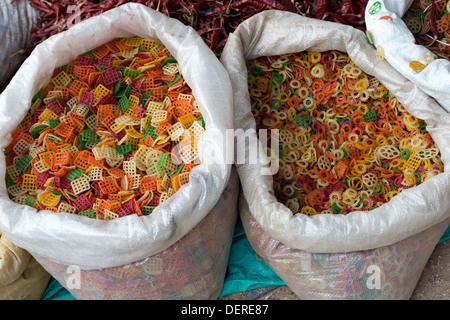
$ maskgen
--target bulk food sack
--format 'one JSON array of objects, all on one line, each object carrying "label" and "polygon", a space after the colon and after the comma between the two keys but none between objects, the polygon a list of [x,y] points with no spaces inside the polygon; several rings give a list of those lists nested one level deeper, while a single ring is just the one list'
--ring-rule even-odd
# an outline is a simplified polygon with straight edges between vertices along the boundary
[{"label": "bulk food sack", "polygon": [[27,56],[20,50],[25,50],[31,44],[30,35],[30,30],[37,25],[39,16],[39,11],[35,9],[25,0],[18,0],[13,3],[10,1],[2,1],[0,4],[0,11],[1,15],[0,22],[0,43],[2,43],[0,50],[0,62],[3,67],[0,72],[0,88],[5,86]]},{"label": "bulk food sack", "polygon": [[[431,98],[393,68],[367,40],[365,34],[350,27],[278,11],[267,11],[245,21],[231,34],[220,60],[229,72],[234,94],[234,124],[238,142],[235,161],[241,184],[239,211],[248,239],[257,253],[301,299],[408,299],[412,292],[431,253],[450,221],[449,174],[443,169],[449,162],[449,115]],[[249,156],[239,158],[238,152]]]},{"label": "bulk food sack", "polygon": [[143,5],[127,4],[78,24],[38,45],[16,74],[0,98],[0,143],[5,152],[1,159],[0,230],[16,245],[27,250],[77,299],[214,299],[219,295],[224,277],[236,218],[238,184],[236,175],[231,175],[231,165],[227,164],[225,148],[216,141],[232,126],[232,99],[231,86],[225,69],[194,30]]},{"label": "bulk food sack", "polygon": [[47,287],[50,277],[49,273],[27,252],[23,249],[16,246],[8,240],[5,236],[0,233],[0,300],[39,300]]},{"label": "bulk food sack", "polygon": [[[436,100],[446,111],[450,111],[450,89],[448,85],[450,81],[450,62],[448,58],[450,50],[450,5],[448,1],[435,1],[434,5],[431,0],[410,1],[378,1],[370,0],[367,5],[365,15],[365,21],[369,35],[377,48],[383,49],[385,58],[394,68],[419,88]],[[419,43],[418,38],[423,39]]]}]

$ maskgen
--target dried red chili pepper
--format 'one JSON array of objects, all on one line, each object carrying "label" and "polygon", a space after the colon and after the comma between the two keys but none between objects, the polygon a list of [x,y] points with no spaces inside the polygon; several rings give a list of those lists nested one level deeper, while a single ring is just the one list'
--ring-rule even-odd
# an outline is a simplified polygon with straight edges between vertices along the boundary
[{"label": "dried red chili pepper", "polygon": [[278,2],[274,0],[262,0],[262,2],[266,4],[268,6],[274,9],[282,10],[286,10],[286,8],[283,4]]},{"label": "dried red chili pepper", "polygon": [[432,33],[435,39],[437,39],[438,35],[438,30],[436,20],[437,22],[438,16],[438,12],[435,0],[431,0],[430,22],[430,30]]},{"label": "dried red chili pepper", "polygon": [[[243,0],[236,1],[232,0],[219,1],[215,0],[134,0],[108,0],[104,1],[92,0],[66,0],[62,1],[52,0],[28,0],[32,6],[42,12],[40,29],[31,31],[31,37],[35,42],[30,50],[36,45],[46,39],[51,35],[64,30],[71,26],[77,17],[81,21],[102,13],[126,3],[134,2],[142,4],[159,11],[168,16],[175,18],[195,29],[215,54],[219,56],[229,34],[233,32],[237,26],[245,20],[264,10],[274,9],[292,12],[306,16],[354,26],[364,31],[363,19],[365,7],[368,0],[353,1],[349,0]],[[67,12],[68,6],[77,6],[81,9],[77,12]]]},{"label": "dried red chili pepper", "polygon": [[229,9],[237,7],[249,1],[247,0],[240,0],[242,1],[234,2],[234,4],[231,0],[228,4],[217,7],[205,13],[206,16],[209,16],[220,12],[224,12]]},{"label": "dried red chili pepper", "polygon": [[35,8],[43,12],[48,13],[53,13],[53,10],[50,9],[48,5],[40,1],[36,0],[30,0],[30,4]]},{"label": "dried red chili pepper", "polygon": [[314,0],[313,5],[314,9],[315,7],[314,17],[318,19],[323,19],[324,16],[327,11],[328,0]]},{"label": "dried red chili pepper", "polygon": [[303,12],[302,12],[305,16],[310,17],[311,17],[311,13],[312,9],[311,11],[312,3],[308,0],[304,0],[303,3]]},{"label": "dried red chili pepper", "polygon": [[326,12],[327,16],[332,22],[336,22],[342,24],[348,24],[348,21],[342,16],[334,12]]},{"label": "dried red chili pepper", "polygon": [[342,2],[342,6],[340,10],[340,12],[342,15],[346,15],[349,11],[350,9],[353,13],[352,6],[352,1],[350,0],[343,0]]},{"label": "dried red chili pepper", "polygon": [[220,32],[220,20],[221,19],[217,18],[213,21],[213,30],[211,35],[211,39],[210,48],[213,49],[214,49],[219,40]]},{"label": "dried red chili pepper", "polygon": [[162,1],[164,2],[161,2],[162,7],[162,11],[161,12],[167,16],[171,17],[170,16],[169,10],[166,3],[167,2]]},{"label": "dried red chili pepper", "polygon": [[88,9],[86,8],[84,8],[80,10],[81,11],[75,13],[67,18],[66,26],[71,26],[73,25],[73,21],[79,17],[83,15],[83,13],[87,11]]},{"label": "dried red chili pepper", "polygon": [[418,0],[412,2],[410,7],[403,17],[404,22],[408,25],[411,19],[417,19],[417,17],[424,17],[418,21],[421,23],[421,28],[420,32],[415,32],[418,30],[411,30],[417,43],[426,47],[440,58],[450,60],[450,45],[448,37],[448,32],[441,32],[445,29],[440,28],[439,23],[448,19],[448,12],[445,10],[448,0],[435,0],[428,3]]},{"label": "dried red chili pepper", "polygon": [[197,29],[197,33],[201,36],[206,33],[212,31],[212,29],[208,27],[204,27],[202,28],[198,30]]}]

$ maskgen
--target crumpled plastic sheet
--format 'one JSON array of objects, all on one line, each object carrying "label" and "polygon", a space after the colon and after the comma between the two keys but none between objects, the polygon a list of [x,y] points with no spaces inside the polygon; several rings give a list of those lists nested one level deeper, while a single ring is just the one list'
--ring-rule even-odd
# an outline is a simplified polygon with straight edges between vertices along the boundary
[{"label": "crumpled plastic sheet", "polygon": [[290,248],[267,234],[257,223],[246,206],[245,199],[240,198],[241,218],[249,241],[254,249],[268,265],[289,287],[301,300],[317,300],[321,299],[330,300],[406,300],[410,298],[422,274],[423,270],[439,239],[450,223],[448,219],[410,237],[390,245],[368,250],[337,253],[316,253]]},{"label": "crumpled plastic sheet", "polygon": [[[406,25],[402,18],[405,13],[412,4],[412,0],[403,1],[389,0],[370,0],[366,8],[365,15],[365,19],[367,30],[371,33],[375,47],[382,46],[385,58],[393,67],[427,94],[435,99],[447,112],[450,111],[450,61],[438,57],[424,46],[416,44],[415,38]],[[417,61],[424,63],[421,58],[425,55],[429,55],[435,58],[433,62],[427,65],[424,70],[418,72],[409,67],[410,61]],[[388,15],[393,21],[380,18]],[[378,10],[370,9],[375,5],[381,9]]]},{"label": "crumpled plastic sheet", "polygon": [[25,250],[16,246],[12,243],[0,232],[0,300],[39,300],[46,289],[50,279],[50,274]]},{"label": "crumpled plastic sheet", "polygon": [[25,60],[26,55],[18,52],[27,48],[32,42],[30,39],[30,30],[37,25],[39,16],[39,11],[35,9],[25,0],[20,0],[13,3],[9,0],[0,2],[0,52],[0,64],[2,67],[0,70],[0,88],[6,84],[12,75],[16,72],[20,65]]}]

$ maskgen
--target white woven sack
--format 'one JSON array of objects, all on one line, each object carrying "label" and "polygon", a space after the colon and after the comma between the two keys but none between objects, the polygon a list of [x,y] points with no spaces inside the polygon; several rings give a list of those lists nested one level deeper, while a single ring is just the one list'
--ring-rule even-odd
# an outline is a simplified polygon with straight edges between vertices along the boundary
[{"label": "white woven sack", "polygon": [[[290,209],[275,199],[273,188],[273,177],[269,175],[261,175],[262,170],[269,161],[265,155],[260,153],[261,161],[257,164],[236,164],[241,183],[242,194],[249,206],[240,205],[240,211],[248,210],[255,220],[268,235],[290,248],[320,253],[333,253],[366,250],[389,245],[419,233],[443,221],[450,216],[450,173],[446,171],[428,180],[416,187],[404,190],[388,203],[369,212],[356,211],[345,215],[321,214],[310,216],[299,214],[293,215]],[[450,166],[450,115],[441,108],[435,101],[397,71],[386,60],[380,61],[376,58],[376,49],[368,43],[364,33],[349,26],[308,18],[295,14],[274,10],[260,13],[243,22],[229,38],[221,57],[221,61],[229,73],[233,89],[234,99],[234,125],[236,130],[243,129],[242,136],[248,134],[247,130],[256,128],[255,120],[252,114],[248,89],[246,61],[262,56],[269,56],[300,52],[306,50],[318,52],[333,50],[347,52],[352,61],[368,74],[376,76],[413,116],[426,121],[428,130],[441,152],[442,160],[445,166]],[[248,150],[257,150],[259,142],[254,135],[250,135]]]},{"label": "white woven sack", "polygon": [[[366,10],[365,15],[366,28],[370,33],[375,46],[383,48],[385,59],[399,72],[427,94],[435,99],[447,112],[450,111],[450,61],[438,57],[424,46],[417,44],[414,37],[402,19],[402,17],[408,9],[413,1],[411,0],[404,1],[390,0],[369,0]],[[414,60],[426,65],[425,69],[421,71],[414,70],[408,65]],[[435,60],[429,64],[422,60],[425,55],[431,55]],[[381,19],[381,17],[391,17]]]},{"label": "white woven sack", "polygon": [[129,3],[84,21],[38,45],[27,60],[23,64],[0,97],[0,147],[5,148],[11,141],[10,133],[22,120],[29,108],[32,97],[51,77],[54,68],[64,65],[80,55],[102,45],[115,38],[135,36],[157,39],[170,51],[179,64],[184,78],[192,90],[206,124],[206,129],[199,144],[199,150],[207,150],[200,164],[192,170],[189,183],[183,185],[177,193],[155,209],[151,215],[143,217],[132,215],[111,221],[95,220],[67,213],[54,214],[50,210],[37,213],[35,208],[13,203],[7,196],[5,181],[5,157],[0,155],[0,229],[14,244],[27,250],[33,255],[66,265],[76,265],[82,268],[104,268],[125,265],[153,255],[169,247],[196,226],[212,209],[220,197],[230,177],[231,164],[227,164],[225,148],[216,142],[216,136],[225,134],[225,130],[232,127],[232,93],[228,74],[219,61],[194,29],[143,5]]}]

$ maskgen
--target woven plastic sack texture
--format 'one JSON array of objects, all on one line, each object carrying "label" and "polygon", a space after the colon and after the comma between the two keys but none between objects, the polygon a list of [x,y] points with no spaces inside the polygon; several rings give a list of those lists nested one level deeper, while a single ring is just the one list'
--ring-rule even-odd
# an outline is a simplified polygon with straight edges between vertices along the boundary
[{"label": "woven plastic sack texture", "polygon": [[37,25],[39,15],[39,11],[35,9],[25,0],[19,0],[14,2],[8,1],[0,1],[0,44],[0,64],[2,67],[0,70],[0,87],[6,85],[9,80],[17,70],[27,56],[19,51],[25,49],[31,44],[30,35],[30,30]]},{"label": "woven plastic sack texture", "polygon": [[[385,59],[399,72],[425,92],[436,100],[446,111],[450,111],[450,66],[450,61],[443,58],[439,58],[426,47],[416,43],[414,36],[408,28],[402,18],[405,13],[412,4],[412,0],[405,1],[385,0],[370,0],[366,8],[365,15],[365,19],[367,30],[371,33],[375,47],[381,46],[384,51]],[[417,61],[423,63],[422,58],[425,54],[434,57],[434,61],[426,65],[425,69],[419,72],[411,68],[409,65],[412,61]],[[382,17],[390,17],[390,19],[379,19]]]},{"label": "woven plastic sack texture", "polygon": [[223,286],[236,218],[239,184],[237,173],[233,171],[228,184],[216,205],[204,219],[181,239],[166,249],[154,255],[127,265],[102,269],[80,270],[71,266],[59,264],[44,258],[38,260],[52,275],[65,288],[78,300],[113,300],[150,299],[154,300],[195,299],[217,299]]},{"label": "woven plastic sack texture", "polygon": [[0,233],[0,300],[39,300],[45,290],[50,279],[50,275],[29,253],[10,242],[5,236]]},{"label": "woven plastic sack texture", "polygon": [[[68,63],[79,55],[91,50],[115,38],[138,36],[159,40],[172,54],[179,64],[183,76],[192,90],[207,126],[199,142],[200,164],[191,171],[189,182],[181,187],[178,192],[156,208],[151,215],[142,217],[131,215],[111,221],[96,220],[66,213],[55,214],[45,210],[38,213],[31,207],[16,204],[8,199],[5,183],[5,157],[0,157],[0,230],[16,245],[25,249],[40,260],[46,259],[65,266],[73,265],[85,269],[104,269],[127,265],[146,259],[169,248],[193,229],[214,209],[230,179],[231,164],[227,164],[225,148],[217,142],[216,135],[224,135],[226,129],[233,128],[231,85],[226,71],[216,57],[194,30],[173,19],[142,5],[131,3],[114,9],[75,25],[68,31],[55,35],[37,46],[28,59],[24,62],[0,97],[0,147],[6,147],[11,140],[10,133],[20,122],[29,108],[32,97],[43,84],[50,79],[54,68]],[[232,232],[236,212],[233,203],[227,203],[229,221],[221,222],[223,227],[216,230],[222,242],[218,249],[225,257],[228,240],[227,234]]]},{"label": "woven plastic sack texture", "polygon": [[[235,163],[241,183],[240,215],[247,232],[251,232],[249,226],[258,225],[277,245],[267,247],[259,244],[262,233],[250,234],[249,240],[257,253],[263,257],[268,265],[274,266],[273,260],[283,256],[284,269],[278,268],[274,269],[298,295],[313,298],[329,297],[334,296],[329,292],[322,293],[320,287],[314,287],[314,283],[307,285],[309,293],[302,292],[300,280],[293,274],[296,267],[301,268],[297,256],[289,252],[281,246],[314,254],[321,254],[326,264],[333,265],[332,261],[340,261],[335,268],[322,268],[322,275],[331,280],[332,273],[344,273],[352,264],[352,252],[362,252],[384,248],[425,232],[429,241],[424,242],[416,273],[409,275],[412,280],[404,279],[412,285],[419,276],[425,263],[448,224],[450,201],[448,197],[450,182],[448,171],[440,174],[416,187],[404,190],[388,203],[367,213],[356,211],[346,215],[318,214],[310,217],[302,214],[292,215],[291,211],[274,197],[272,175],[261,174],[269,161],[264,153],[259,153],[261,162],[254,164]],[[449,141],[450,136],[449,115],[431,98],[398,72],[386,61],[378,61],[374,47],[368,43],[364,33],[344,25],[310,19],[297,15],[274,10],[261,13],[243,22],[229,38],[220,60],[229,72],[234,94],[235,129],[242,129],[249,138],[245,145],[246,151],[258,148],[259,141],[248,130],[257,128],[251,109],[247,81],[246,61],[262,56],[268,56],[300,52],[306,50],[317,52],[333,50],[347,52],[352,61],[368,74],[376,76],[410,113],[426,122],[430,133],[441,152],[444,165],[449,165]],[[378,297],[395,296],[399,299],[408,297],[411,289],[389,292],[391,287],[385,286],[386,292],[379,292]],[[393,254],[391,259],[395,260],[398,254]],[[410,253],[414,252],[415,248],[410,248]],[[390,248],[385,251],[390,256]],[[442,229],[436,225],[445,225]],[[330,284],[331,289],[337,285]],[[395,273],[388,276],[395,277]],[[308,278],[303,276],[302,281]]]},{"label": "woven plastic sack texture", "polygon": [[390,245],[368,250],[337,253],[312,253],[307,251],[289,248],[277,240],[269,236],[254,219],[245,203],[240,203],[240,210],[246,234],[253,248],[276,274],[286,283],[293,292],[303,300],[331,299],[390,300],[408,299],[412,294],[427,262],[440,237],[448,226],[450,220],[439,223],[428,229],[408,238]]}]

